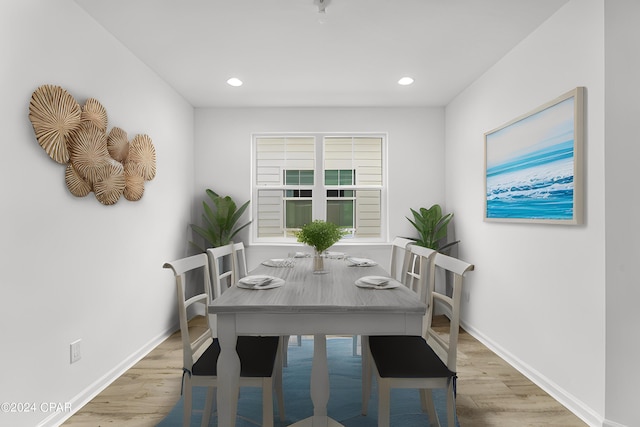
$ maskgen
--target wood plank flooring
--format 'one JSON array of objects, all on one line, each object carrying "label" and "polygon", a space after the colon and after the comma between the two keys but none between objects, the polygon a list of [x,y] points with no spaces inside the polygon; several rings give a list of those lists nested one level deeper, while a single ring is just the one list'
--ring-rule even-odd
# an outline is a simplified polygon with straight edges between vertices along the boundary
[{"label": "wood plank flooring", "polygon": [[[459,336],[457,413],[462,427],[543,426],[582,427],[587,425],[576,416],[462,329]],[[180,335],[177,331],[65,422],[64,426],[114,426],[137,427],[155,426],[171,409],[180,398],[182,355]],[[189,323],[195,331],[204,324],[204,318],[198,316]],[[434,325],[443,321],[434,319]]]}]

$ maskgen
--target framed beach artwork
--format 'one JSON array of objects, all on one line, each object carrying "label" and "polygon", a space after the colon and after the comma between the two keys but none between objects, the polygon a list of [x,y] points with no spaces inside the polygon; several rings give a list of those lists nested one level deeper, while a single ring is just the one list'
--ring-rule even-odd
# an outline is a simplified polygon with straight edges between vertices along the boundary
[{"label": "framed beach artwork", "polygon": [[583,106],[584,88],[579,87],[502,126],[485,134],[485,202],[484,217],[485,221],[540,223],[573,225],[582,223],[583,205],[582,151],[583,141]]}]

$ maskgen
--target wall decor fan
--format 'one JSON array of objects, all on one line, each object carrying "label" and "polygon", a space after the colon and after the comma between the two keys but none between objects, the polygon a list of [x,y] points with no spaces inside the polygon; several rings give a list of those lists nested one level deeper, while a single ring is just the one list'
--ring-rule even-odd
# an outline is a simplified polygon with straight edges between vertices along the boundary
[{"label": "wall decor fan", "polygon": [[129,201],[139,201],[144,193],[144,182],[152,180],[156,174],[156,153],[151,138],[145,134],[137,134],[130,142],[125,131],[118,127],[114,127],[107,133],[108,122],[106,110],[96,98],[88,98],[82,107],[69,92],[59,86],[46,84],[39,87],[33,92],[29,107],[29,115],[38,143],[56,163],[66,164],[65,181],[70,193],[77,197],[84,197],[93,192],[97,200],[104,205],[112,205],[118,202],[122,195]]}]

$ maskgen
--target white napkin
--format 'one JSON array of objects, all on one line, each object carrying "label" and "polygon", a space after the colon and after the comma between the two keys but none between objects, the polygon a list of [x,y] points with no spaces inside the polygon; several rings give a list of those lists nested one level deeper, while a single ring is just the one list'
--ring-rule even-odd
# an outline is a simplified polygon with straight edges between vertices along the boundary
[{"label": "white napkin", "polygon": [[335,252],[327,251],[325,252],[325,256],[326,258],[337,259],[342,259],[345,257],[345,253],[341,252]]},{"label": "white napkin", "polygon": [[396,288],[402,286],[399,282],[388,277],[376,276],[365,276],[355,281],[355,285],[362,288],[377,289],[391,289]]},{"label": "white napkin", "polygon": [[386,277],[378,276],[365,276],[360,279],[361,282],[368,284],[376,286],[385,286],[389,283],[391,279]]},{"label": "white napkin", "polygon": [[260,287],[269,285],[275,278],[271,276],[259,275],[254,275],[252,276],[247,276],[239,280],[243,284],[250,287]]},{"label": "white napkin", "polygon": [[366,258],[361,258],[349,257],[345,260],[350,263],[350,266],[373,266],[378,264],[374,261]]},{"label": "white napkin", "polygon": [[297,252],[292,256],[295,258],[302,258],[311,257],[311,254],[306,252]]}]

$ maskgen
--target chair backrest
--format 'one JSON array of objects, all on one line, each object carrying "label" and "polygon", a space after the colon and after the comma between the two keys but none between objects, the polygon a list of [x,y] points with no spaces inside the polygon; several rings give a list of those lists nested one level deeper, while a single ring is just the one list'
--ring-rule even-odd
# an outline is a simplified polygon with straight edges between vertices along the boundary
[{"label": "chair backrest", "polygon": [[403,275],[405,279],[403,283],[409,288],[418,294],[423,303],[428,304],[429,290],[431,284],[434,280],[434,262],[436,251],[425,247],[414,245],[408,246],[408,259],[406,268]]},{"label": "chair backrest", "polygon": [[246,259],[245,247],[243,242],[233,243],[234,256],[233,257],[234,265],[234,269],[235,279],[238,280],[242,278],[247,276],[248,272],[247,268]]},{"label": "chair backrest", "polygon": [[392,241],[390,260],[390,276],[395,279],[400,281],[405,284],[406,276],[406,272],[408,267],[410,255],[409,246],[416,242],[405,238],[397,237]]},{"label": "chair backrest", "polygon": [[[435,276],[429,287],[429,298],[427,318],[428,322],[425,331],[425,338],[429,344],[439,356],[451,371],[456,372],[457,348],[459,329],[460,306],[462,295],[462,291],[463,279],[466,272],[474,270],[474,265],[470,264],[466,262],[437,252],[435,259],[435,270],[443,270],[449,272],[453,275],[453,284],[450,296],[443,293],[437,292],[435,284]],[[443,309],[446,315],[449,319],[449,333],[441,335],[436,333],[432,326],[432,320],[436,304],[439,309]]]},{"label": "chair backrest", "polygon": [[209,257],[210,266],[212,291],[211,293],[212,299],[218,298],[228,288],[235,285],[234,262],[234,252],[233,243],[219,247],[206,249]]},{"label": "chair backrest", "polygon": [[[204,253],[196,255],[170,262],[165,263],[162,267],[172,269],[175,276],[177,295],[179,321],[182,341],[183,343],[183,358],[184,368],[190,371],[193,365],[200,355],[213,341],[212,329],[207,321],[207,326],[201,334],[194,338],[192,338],[189,328],[188,321],[188,311],[190,307],[196,304],[203,304],[205,314],[211,300],[210,295],[210,279],[208,256]],[[187,277],[202,280],[202,287],[199,286],[194,295],[187,297],[186,292]]]}]

